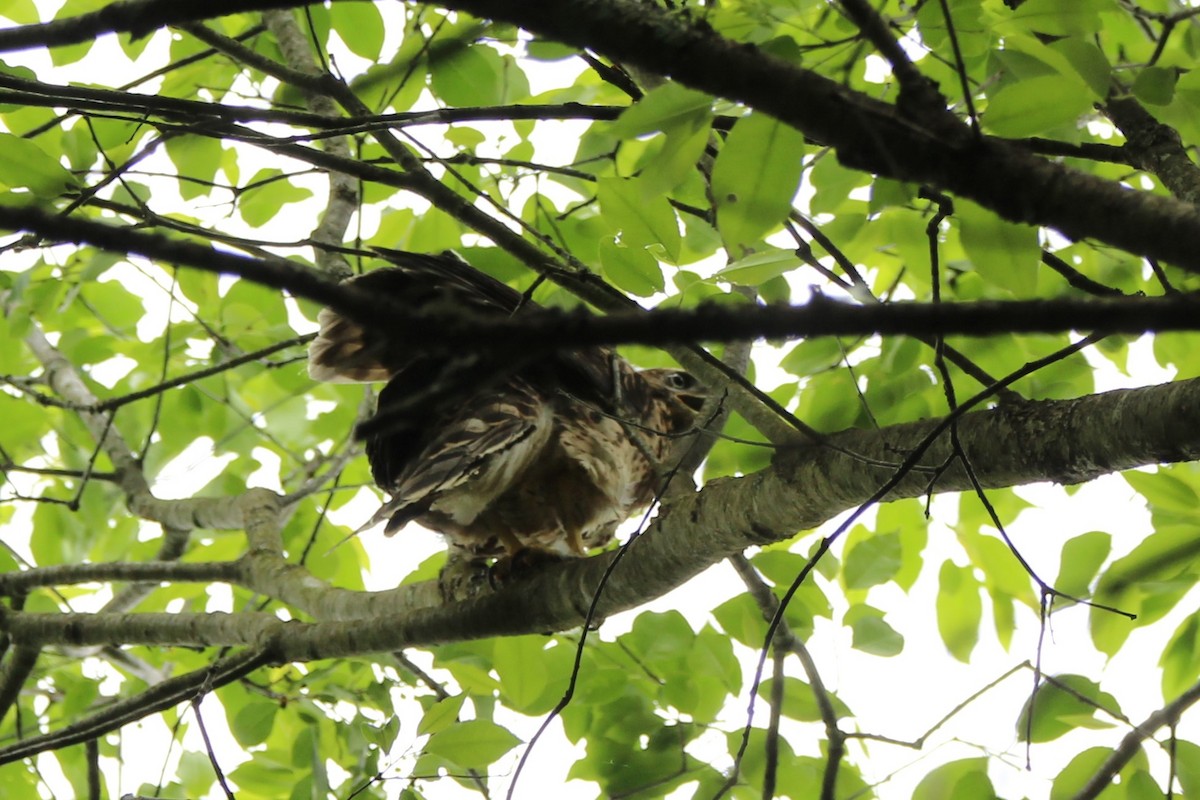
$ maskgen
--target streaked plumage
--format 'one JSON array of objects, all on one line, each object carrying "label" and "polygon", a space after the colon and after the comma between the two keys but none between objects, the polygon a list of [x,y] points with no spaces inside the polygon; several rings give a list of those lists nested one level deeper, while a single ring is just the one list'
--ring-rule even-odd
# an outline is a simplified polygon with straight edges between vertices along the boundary
[{"label": "streaked plumage", "polygon": [[[691,376],[677,369],[638,370],[608,348],[588,348],[543,357],[496,382],[469,389],[436,408],[407,407],[405,419],[368,439],[367,452],[375,482],[391,496],[373,521],[387,519],[388,534],[413,521],[445,535],[451,547],[451,562],[470,571],[490,558],[527,553],[575,557],[609,541],[620,522],[652,501],[658,483],[655,465],[668,455],[674,434],[690,429],[705,393]],[[447,359],[405,351],[325,308],[320,315],[321,331],[310,347],[309,372],[315,379],[330,381],[388,381],[379,398],[380,414],[421,396],[433,380],[439,380]],[[520,293],[449,255],[431,256],[382,250],[396,266],[373,271],[353,280],[362,288],[395,296],[421,309],[435,304],[487,315],[511,314],[532,306]],[[443,573],[443,588],[451,597],[471,593],[464,579]]]}]

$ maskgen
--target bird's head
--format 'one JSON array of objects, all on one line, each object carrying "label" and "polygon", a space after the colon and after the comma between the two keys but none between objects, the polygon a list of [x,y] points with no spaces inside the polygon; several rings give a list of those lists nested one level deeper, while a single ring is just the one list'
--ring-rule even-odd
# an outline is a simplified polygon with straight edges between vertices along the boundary
[{"label": "bird's head", "polygon": [[695,421],[695,415],[699,412],[709,395],[708,389],[689,373],[678,369],[661,368],[644,370],[640,374],[653,389],[655,394],[665,399],[672,408],[669,416],[671,429],[677,431],[692,427]]}]

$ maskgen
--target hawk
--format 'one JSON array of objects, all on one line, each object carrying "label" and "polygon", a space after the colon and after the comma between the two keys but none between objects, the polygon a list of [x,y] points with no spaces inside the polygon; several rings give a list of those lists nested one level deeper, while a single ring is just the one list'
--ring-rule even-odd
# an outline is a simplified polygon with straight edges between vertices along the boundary
[{"label": "hawk", "polygon": [[[503,571],[538,560],[580,556],[611,541],[617,525],[652,502],[658,489],[658,465],[669,455],[674,437],[691,429],[707,393],[691,374],[677,369],[638,370],[609,348],[595,347],[546,355],[492,381],[473,386],[431,407],[418,399],[446,375],[447,357],[410,352],[327,308],[319,313],[320,332],[309,348],[309,373],[314,380],[342,382],[388,381],[379,396],[376,421],[399,409],[399,421],[375,427],[365,444],[373,478],[390,498],[369,524],[385,520],[388,535],[414,521],[445,536],[450,553],[439,582],[447,600],[474,595],[489,579],[488,565],[494,560]],[[475,315],[508,316],[536,306],[526,296],[450,254],[434,256],[379,249],[392,264],[352,279],[357,288],[398,298],[416,308],[454,309]]]}]

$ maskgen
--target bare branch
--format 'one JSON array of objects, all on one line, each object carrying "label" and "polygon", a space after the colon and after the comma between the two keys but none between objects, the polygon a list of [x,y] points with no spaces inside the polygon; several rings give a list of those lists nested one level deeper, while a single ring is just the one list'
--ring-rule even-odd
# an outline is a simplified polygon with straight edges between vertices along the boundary
[{"label": "bare branch", "polygon": [[1163,726],[1176,726],[1183,712],[1200,700],[1200,683],[1199,681],[1170,703],[1149,715],[1146,720],[1124,736],[1121,742],[1084,786],[1073,796],[1073,800],[1091,800],[1097,797],[1109,787],[1120,771],[1140,751],[1142,742]]},{"label": "bare branch", "polygon": [[217,688],[246,675],[271,661],[271,654],[260,650],[247,650],[235,655],[220,659],[201,669],[167,680],[129,698],[120,700],[86,717],[53,732],[29,737],[0,749],[0,766],[45,752],[80,743],[118,729],[125,725],[190,700],[202,686]]}]

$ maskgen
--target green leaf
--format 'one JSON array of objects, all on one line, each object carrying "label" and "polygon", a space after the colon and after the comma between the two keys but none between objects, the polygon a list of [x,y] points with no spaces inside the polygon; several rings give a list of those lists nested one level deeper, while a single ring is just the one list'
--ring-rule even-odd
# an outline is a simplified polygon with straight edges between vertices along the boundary
[{"label": "green leaf", "polygon": [[[1100,690],[1098,684],[1088,678],[1077,675],[1055,676],[1054,682],[1045,681],[1025,704],[1017,720],[1017,731],[1020,742],[1028,740],[1037,743],[1052,741],[1078,728],[1101,729],[1112,727],[1110,723],[1095,718],[1099,708],[1105,708],[1109,714],[1119,713],[1120,707],[1112,696]],[[1031,702],[1033,707],[1033,722],[1030,728],[1027,723]]]},{"label": "green leaf", "polygon": [[1103,747],[1093,747],[1078,753],[1054,779],[1050,794],[1050,800],[1065,800],[1075,797],[1112,753],[1111,749]]},{"label": "green leaf", "polygon": [[[71,64],[84,58],[90,51],[96,39],[88,38],[81,42],[65,46],[49,48],[49,54],[53,64],[57,66]],[[55,15],[55,19],[59,20],[96,11],[103,3],[99,0],[66,0]]]},{"label": "green leaf", "polygon": [[1135,96],[1143,102],[1152,105],[1164,106],[1169,104],[1173,98],[1177,76],[1175,70],[1152,66],[1147,66],[1139,70],[1134,80],[1132,89]]},{"label": "green leaf", "polygon": [[80,293],[86,300],[98,318],[114,331],[132,333],[141,319],[145,316],[145,307],[143,298],[132,292],[118,281],[113,280],[100,283],[88,283],[81,288]]},{"label": "green leaf", "polygon": [[1089,594],[1089,587],[1109,553],[1111,548],[1111,535],[1105,532],[1093,531],[1076,536],[1064,543],[1061,554],[1059,575],[1052,585],[1059,591],[1078,597]]},{"label": "green leaf", "polygon": [[0,186],[12,189],[16,188],[27,189],[40,198],[52,198],[57,197],[76,185],[75,177],[59,163],[57,159],[48,154],[32,141],[7,133],[0,133]]},{"label": "green leaf", "polygon": [[1159,660],[1159,665],[1162,669],[1162,693],[1165,701],[1170,702],[1179,697],[1200,678],[1200,614],[1192,614],[1179,625]]},{"label": "green leaf", "polygon": [[913,800],[991,800],[997,796],[987,775],[988,761],[985,757],[959,760],[941,765],[930,771],[920,782],[915,789],[912,796]]},{"label": "green leaf", "polygon": [[1065,56],[1074,71],[1087,83],[1096,99],[1101,99],[1107,96],[1111,80],[1112,67],[1104,53],[1096,44],[1078,37],[1069,37],[1050,44],[1050,49]]},{"label": "green leaf", "polygon": [[[784,676],[784,689],[781,713],[793,719],[805,722],[815,722],[822,720],[821,711],[812,688],[809,684],[799,678]],[[851,712],[840,699],[826,689],[827,694],[836,717],[841,718],[852,716]],[[774,681],[773,677],[762,681],[759,691],[759,697],[768,698],[772,696]]]},{"label": "green leaf", "polygon": [[762,646],[766,630],[766,624],[760,610],[748,594],[739,594],[716,607],[711,613],[723,630],[733,639],[746,646],[757,648]]},{"label": "green leaf", "polygon": [[898,533],[884,533],[864,539],[855,539],[845,553],[842,574],[843,582],[848,589],[865,589],[891,579],[900,567],[901,559],[901,543]]},{"label": "green leaf", "polygon": [[662,702],[700,722],[714,722],[727,701],[729,694],[728,690],[716,676],[700,671],[686,675],[674,675],[664,684],[661,696]]},{"label": "green leaf", "polygon": [[22,25],[34,23],[41,21],[34,0],[4,0],[0,5],[0,15],[14,22]]},{"label": "green leaf", "polygon": [[960,239],[963,249],[977,272],[991,285],[1016,296],[1027,296],[1036,290],[1040,251],[1037,229],[1031,226],[1011,223],[1001,219],[994,213],[967,201],[958,200],[956,204],[956,217],[960,226]]},{"label": "green leaf", "polygon": [[312,196],[312,192],[305,188],[293,185],[289,181],[281,179],[283,174],[279,169],[261,169],[250,181],[238,205],[239,212],[244,220],[253,227],[259,227],[274,219],[279,213],[284,205],[301,201]]},{"label": "green leaf", "polygon": [[1006,543],[996,537],[969,531],[960,531],[960,536],[973,564],[984,576],[983,584],[990,589],[994,589],[1008,596],[1020,598],[1025,601],[1032,607],[1036,607],[1037,601],[1034,595],[1029,574]]},{"label": "green leaf", "polygon": [[625,139],[641,136],[656,131],[664,131],[681,126],[700,128],[706,120],[710,118],[713,98],[709,95],[689,89],[673,82],[667,82],[648,92],[636,103],[624,111],[609,127],[609,132],[614,136]]},{"label": "green leaf", "polygon": [[280,797],[279,791],[280,787],[290,787],[296,784],[300,777],[294,768],[270,761],[260,755],[256,758],[243,762],[228,775],[242,791],[253,793],[260,797]]},{"label": "green leaf", "polygon": [[664,136],[657,137],[662,143],[643,163],[639,177],[647,190],[665,193],[674,191],[687,181],[695,178],[697,165],[703,157],[711,135],[710,125],[711,119],[707,114],[697,125],[680,125],[667,130]]},{"label": "green leaf", "polygon": [[876,213],[889,206],[908,206],[918,195],[918,187],[914,184],[878,177],[871,184],[869,208],[872,213]]},{"label": "green leaf", "polygon": [[655,258],[647,250],[633,247],[626,247],[612,240],[604,240],[599,243],[599,253],[600,261],[605,277],[624,292],[643,297],[648,297],[664,290],[665,284],[661,268]]},{"label": "green leaf", "polygon": [[417,735],[435,734],[448,728],[458,720],[458,716],[467,697],[465,692],[438,700],[426,711],[417,727]]},{"label": "green leaf", "polygon": [[712,191],[717,213],[717,226],[732,255],[741,255],[744,248],[781,226],[790,211],[799,183],[804,153],[803,137],[799,132],[762,113],[752,113],[737,122],[715,160],[712,176]]},{"label": "green leaf", "polygon": [[903,650],[904,642],[903,637],[885,621],[883,611],[861,604],[850,607],[845,616],[845,622],[851,627],[853,634],[852,644],[854,648],[873,655],[887,657],[898,655]]},{"label": "green leaf", "polygon": [[501,79],[502,65],[499,55],[494,49],[484,46],[464,47],[449,56],[434,59],[430,66],[430,83],[432,90],[448,104],[454,106],[484,106],[497,104],[501,95]]},{"label": "green leaf", "polygon": [[528,96],[529,86],[524,74],[509,57],[500,55],[493,47],[480,44],[462,48],[451,55],[432,59],[430,66],[430,85],[435,94],[449,105],[464,107],[482,107],[513,102]]},{"label": "green leaf", "polygon": [[1096,583],[1095,601],[1137,616],[1134,620],[1094,607],[1088,610],[1093,642],[1099,650],[1111,656],[1118,651],[1134,628],[1147,625],[1163,617],[1197,582],[1197,561],[1200,556],[1200,542],[1196,540],[1194,523],[1159,525],[1157,531],[1144,539],[1127,555],[1113,562]]},{"label": "green leaf", "polygon": [[181,196],[186,200],[208,195],[223,158],[221,139],[205,136],[176,136],[167,139],[165,143],[166,152],[181,176],[187,176],[191,180],[179,180],[178,185]]},{"label": "green leaf", "polygon": [[499,676],[501,693],[515,710],[524,711],[541,697],[548,679],[545,655],[545,638],[540,636],[503,637],[496,641],[493,658],[493,667]]},{"label": "green leaf", "polygon": [[425,747],[425,752],[439,756],[465,769],[486,768],[520,743],[519,739],[508,730],[488,720],[470,720],[457,723],[431,736]]},{"label": "green leaf", "polygon": [[800,395],[800,401],[794,413],[809,425],[820,431],[837,431],[852,427],[862,411],[856,402],[847,402],[845,398],[856,396],[856,386],[848,370],[832,370],[814,375],[806,382]]},{"label": "green leaf", "polygon": [[997,29],[1004,31],[1018,28],[1044,34],[1065,36],[1096,33],[1101,30],[1100,12],[1118,10],[1114,0],[1026,0],[1012,14],[1009,22],[1004,23]]},{"label": "green leaf", "polygon": [[1189,515],[1194,514],[1196,509],[1200,504],[1200,499],[1195,488],[1171,471],[1160,470],[1154,473],[1135,471],[1123,472],[1122,476],[1134,490],[1141,494],[1152,508],[1174,511]]},{"label": "green leaf", "polygon": [[383,17],[377,6],[372,3],[341,3],[330,5],[329,12],[332,26],[342,40],[351,51],[362,58],[372,61],[378,60],[384,42],[385,28]]},{"label": "green leaf", "polygon": [[863,204],[861,200],[850,200],[850,192],[859,187],[869,185],[870,176],[859,171],[842,166],[830,152],[823,157],[815,159],[815,163],[808,176],[815,192],[809,206],[813,213],[836,213],[847,205]]},{"label": "green leaf", "polygon": [[791,251],[772,248],[744,256],[718,271],[714,277],[718,279],[745,286],[755,287],[771,279],[791,272],[801,265],[800,259]]},{"label": "green leaf", "polygon": [[216,775],[213,769],[212,761],[207,754],[194,751],[185,751],[180,754],[180,760],[176,775],[182,786],[188,790],[188,796],[197,797],[204,795],[216,780]]},{"label": "green leaf", "polygon": [[579,54],[579,50],[571,46],[548,40],[534,39],[526,43],[526,53],[533,60],[552,62],[574,57]]},{"label": "green leaf", "polygon": [[1178,740],[1174,742],[1175,751],[1175,767],[1178,781],[1182,791],[1181,797],[1200,797],[1200,745],[1187,741]]},{"label": "green leaf", "polygon": [[1072,124],[1092,107],[1093,97],[1088,86],[1080,79],[1059,74],[1031,78],[1008,84],[990,98],[981,120],[991,133],[1002,137],[1017,138],[1044,135],[1062,126]]},{"label": "green leaf", "polygon": [[876,530],[880,532],[896,532],[900,539],[902,554],[900,567],[893,578],[894,582],[906,591],[910,589],[920,574],[924,563],[922,554],[928,540],[928,528],[921,503],[916,500],[890,502],[884,505],[878,511]]},{"label": "green leaf", "polygon": [[942,565],[939,572],[939,588],[936,604],[938,629],[944,643],[952,655],[966,664],[978,640],[979,626],[982,615],[982,603],[979,592],[979,585],[970,568],[960,568],[947,559]]},{"label": "green leaf", "polygon": [[780,366],[788,372],[801,377],[837,366],[844,359],[844,349],[836,337],[822,337],[802,341],[795,345],[780,361]]},{"label": "green leaf", "polygon": [[[987,53],[993,39],[992,30],[984,12],[980,0],[949,0],[948,7],[953,24],[957,47],[967,59]],[[935,52],[946,52],[951,46],[949,27],[946,21],[942,3],[923,3],[918,10],[917,17],[923,42]]]},{"label": "green leaf", "polygon": [[630,248],[660,246],[668,258],[674,263],[678,258],[681,239],[677,217],[664,196],[644,196],[638,183],[634,180],[615,178],[601,178],[598,182],[597,194],[605,221],[613,225],[620,233],[620,244]]}]

